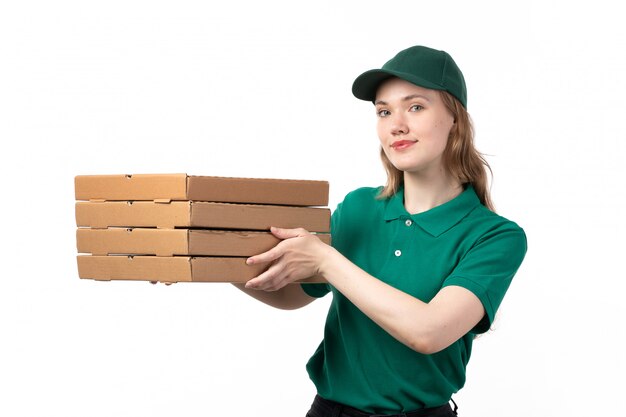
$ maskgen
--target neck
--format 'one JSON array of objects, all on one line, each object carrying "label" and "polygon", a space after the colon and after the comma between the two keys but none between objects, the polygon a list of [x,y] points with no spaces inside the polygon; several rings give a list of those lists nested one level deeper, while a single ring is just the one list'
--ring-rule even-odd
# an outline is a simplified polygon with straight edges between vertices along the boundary
[{"label": "neck", "polygon": [[411,214],[416,214],[430,210],[453,199],[462,193],[463,189],[462,185],[458,180],[454,180],[447,175],[437,175],[429,177],[408,172],[404,172],[404,205],[407,211]]}]

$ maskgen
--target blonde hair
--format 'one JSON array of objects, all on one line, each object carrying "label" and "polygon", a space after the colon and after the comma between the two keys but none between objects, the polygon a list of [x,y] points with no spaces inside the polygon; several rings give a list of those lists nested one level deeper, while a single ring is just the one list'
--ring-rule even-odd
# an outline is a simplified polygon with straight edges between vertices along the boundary
[{"label": "blonde hair", "polygon": [[[474,129],[468,112],[454,96],[444,91],[440,91],[441,98],[448,111],[453,115],[455,122],[451,130],[446,147],[443,154],[443,161],[444,169],[454,178],[458,180],[463,184],[471,183],[481,203],[491,211],[495,211],[493,203],[490,196],[488,172],[492,175],[491,168],[481,153],[478,152],[474,145]],[[380,154],[383,165],[387,173],[387,182],[379,194],[379,198],[387,198],[395,194],[403,183],[403,172],[394,167],[385,154],[381,146]]]}]

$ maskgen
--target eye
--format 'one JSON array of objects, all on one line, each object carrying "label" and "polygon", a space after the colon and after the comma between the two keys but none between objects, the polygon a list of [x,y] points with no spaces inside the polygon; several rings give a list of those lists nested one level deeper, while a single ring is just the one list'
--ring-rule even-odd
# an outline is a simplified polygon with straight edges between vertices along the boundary
[{"label": "eye", "polygon": [[378,109],[376,113],[378,117],[385,117],[389,115],[391,113],[388,110],[384,109],[380,109],[379,111]]},{"label": "eye", "polygon": [[415,112],[423,109],[424,107],[418,104],[415,104],[411,106],[409,111]]}]

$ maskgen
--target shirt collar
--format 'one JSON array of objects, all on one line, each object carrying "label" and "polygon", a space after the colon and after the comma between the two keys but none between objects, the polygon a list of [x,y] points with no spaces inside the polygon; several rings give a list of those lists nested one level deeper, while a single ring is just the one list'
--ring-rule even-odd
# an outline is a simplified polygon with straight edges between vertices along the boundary
[{"label": "shirt collar", "polygon": [[443,204],[421,213],[410,215],[404,207],[404,187],[401,187],[393,196],[388,199],[385,209],[384,217],[385,221],[396,220],[400,218],[410,219],[432,236],[437,237],[454,226],[475,208],[481,204],[472,185],[468,184],[465,189],[460,195],[449,201]]}]

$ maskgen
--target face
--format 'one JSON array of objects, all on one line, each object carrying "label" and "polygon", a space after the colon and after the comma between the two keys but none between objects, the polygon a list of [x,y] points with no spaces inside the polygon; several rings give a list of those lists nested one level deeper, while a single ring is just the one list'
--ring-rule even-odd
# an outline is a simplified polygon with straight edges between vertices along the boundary
[{"label": "face", "polygon": [[383,149],[390,162],[402,172],[428,176],[443,174],[442,156],[447,143],[450,131],[454,124],[454,119],[443,103],[438,91],[420,87],[398,78],[391,78],[383,83],[378,89],[375,101],[376,113],[378,119],[377,132]]}]

